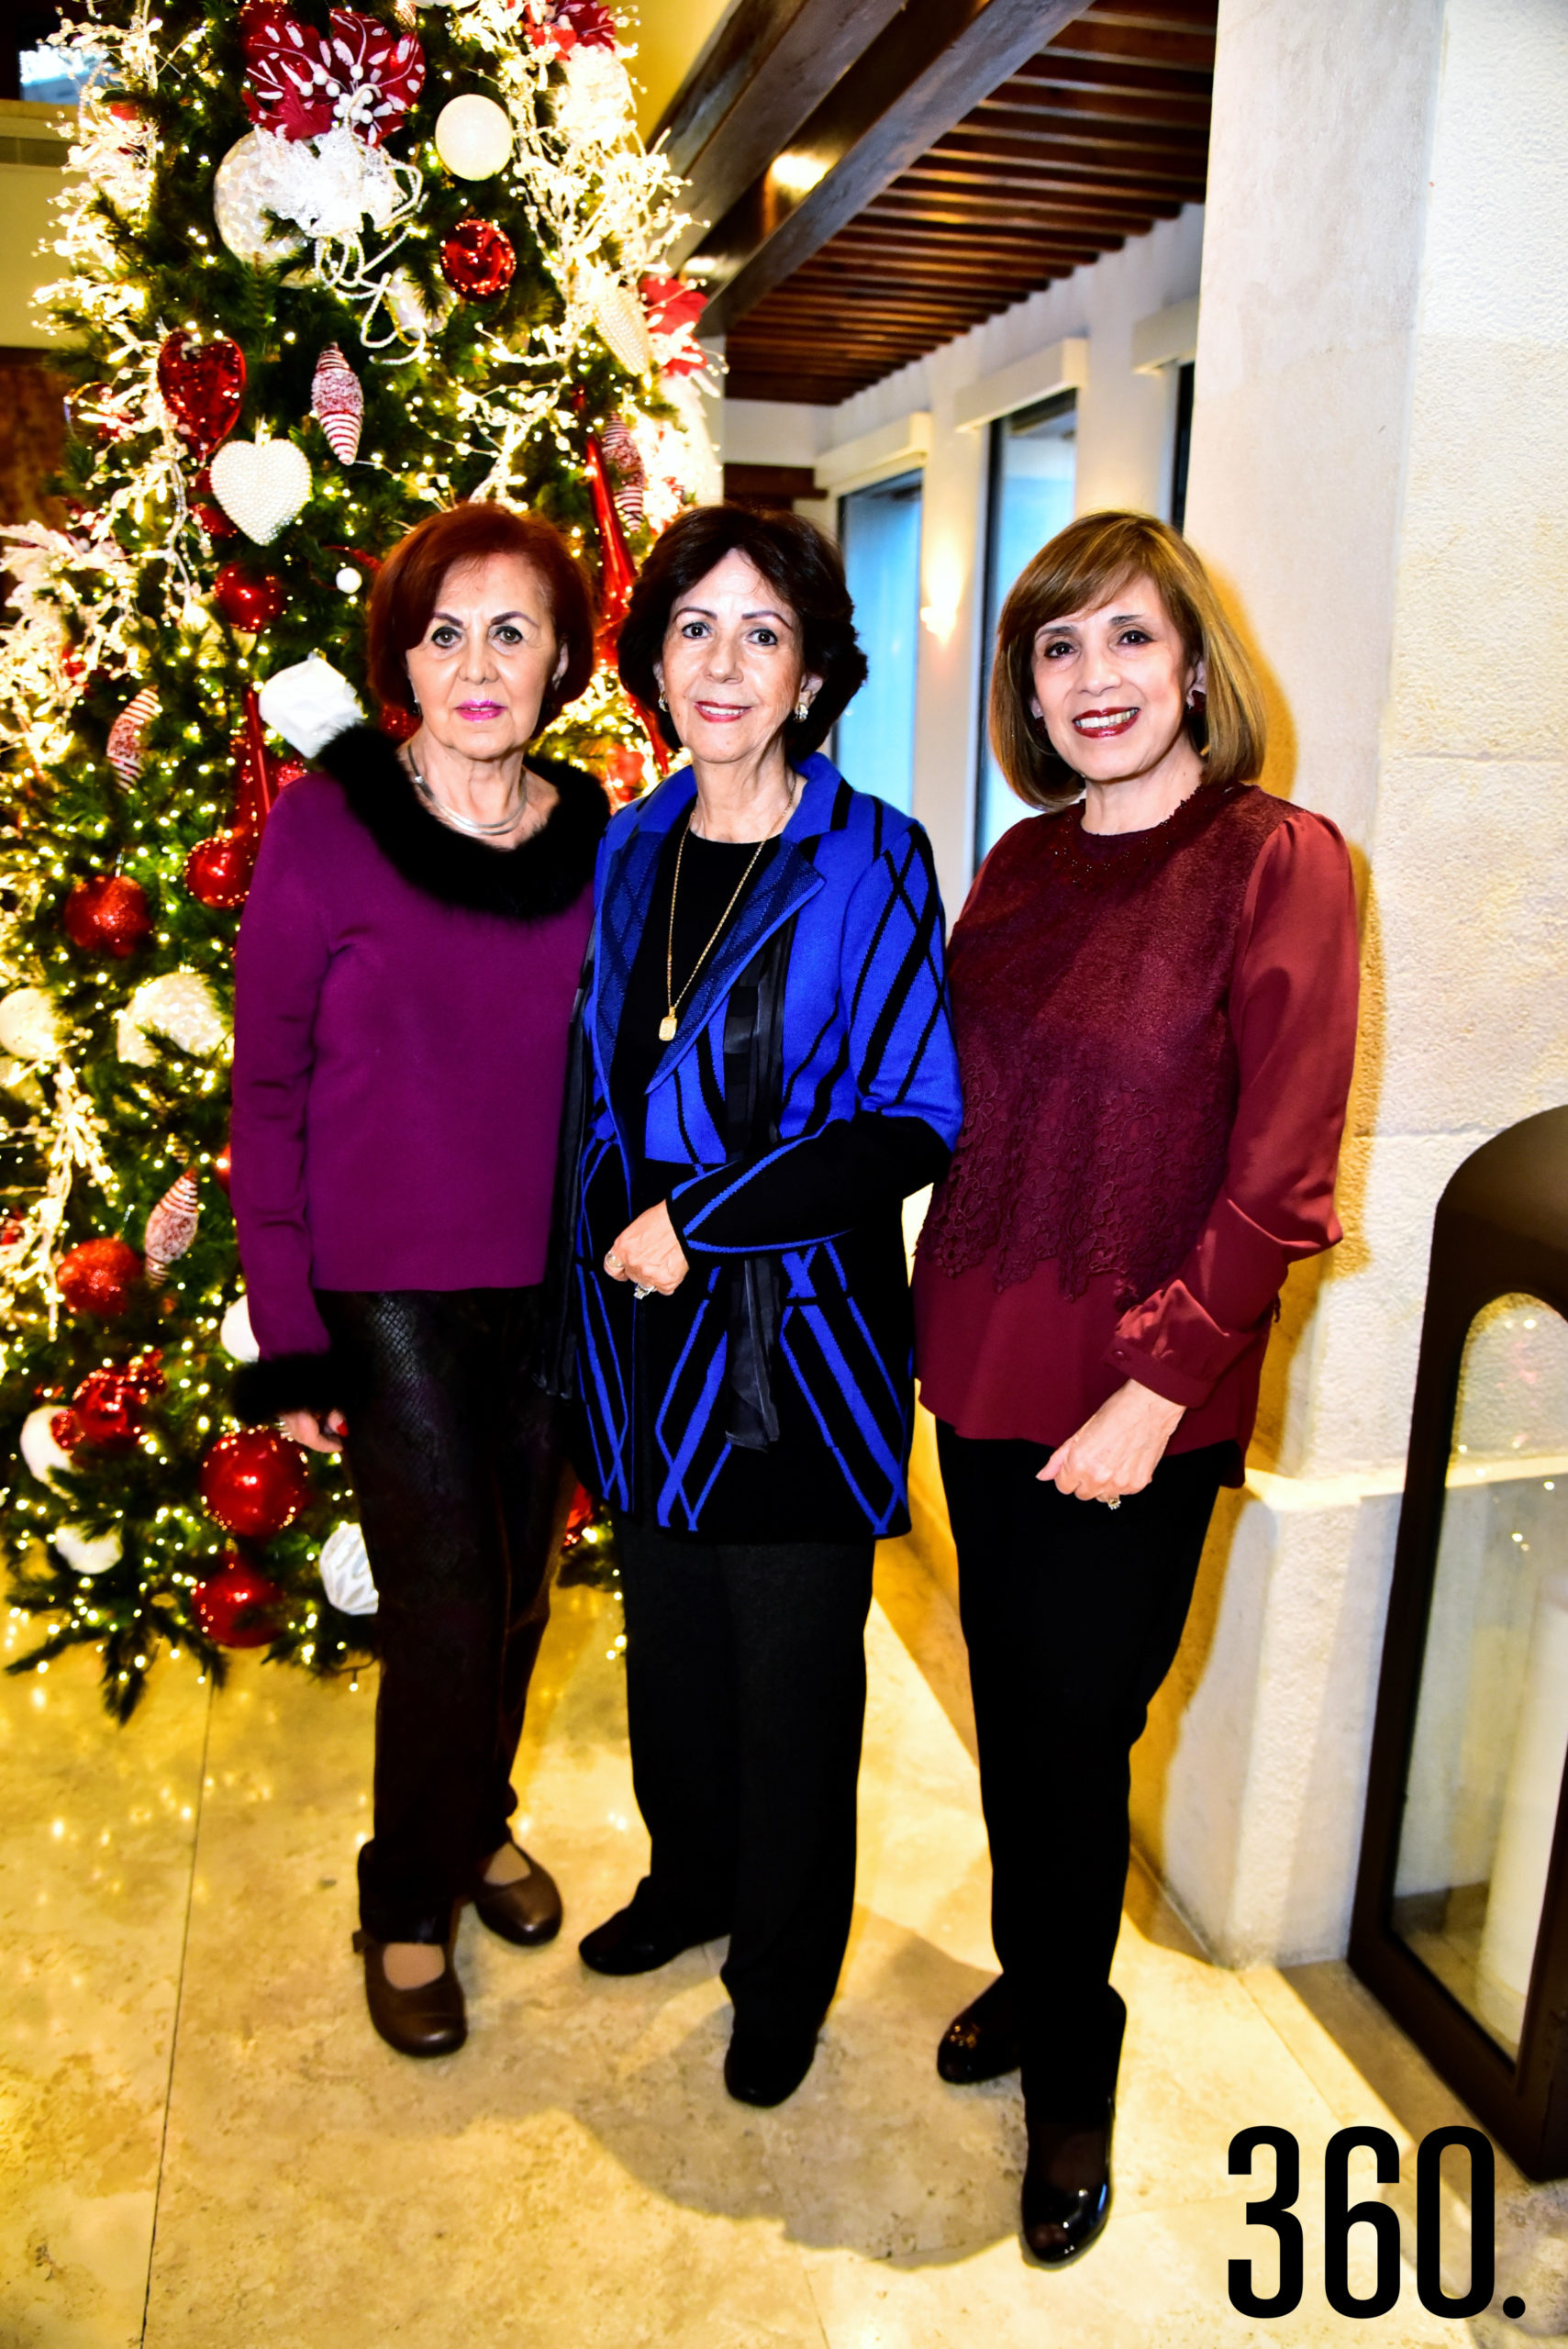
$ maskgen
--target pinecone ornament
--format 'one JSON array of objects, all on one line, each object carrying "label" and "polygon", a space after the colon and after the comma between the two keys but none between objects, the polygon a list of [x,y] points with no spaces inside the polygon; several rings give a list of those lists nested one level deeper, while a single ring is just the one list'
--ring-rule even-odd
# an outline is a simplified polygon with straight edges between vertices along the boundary
[{"label": "pinecone ornament", "polygon": [[320,354],[312,382],[311,411],[319,422],[334,455],[345,465],[354,462],[361,433],[364,402],[362,387],[338,343],[327,346]]},{"label": "pinecone ornament", "polygon": [[195,1174],[186,1169],[149,1213],[144,1234],[146,1276],[150,1284],[158,1286],[167,1277],[168,1266],[185,1252],[194,1239],[199,1213],[198,1185]]},{"label": "pinecone ornament", "polygon": [[157,695],[150,688],[143,688],[119,714],[109,729],[106,749],[106,759],[127,785],[137,779],[143,764],[145,730],[159,706]]}]

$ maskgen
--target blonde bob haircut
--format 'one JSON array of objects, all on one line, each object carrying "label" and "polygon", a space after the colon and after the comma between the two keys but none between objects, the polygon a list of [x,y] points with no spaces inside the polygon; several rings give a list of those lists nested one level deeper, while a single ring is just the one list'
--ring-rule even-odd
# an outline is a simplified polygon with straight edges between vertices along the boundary
[{"label": "blonde bob haircut", "polygon": [[1187,542],[1167,524],[1144,513],[1110,510],[1082,516],[1055,536],[1032,558],[1009,592],[1000,618],[990,695],[989,725],[994,752],[1015,795],[1034,808],[1057,811],[1083,796],[1084,779],[1056,752],[1034,712],[1033,651],[1040,629],[1073,614],[1102,607],[1140,577],[1152,581],[1181,639],[1190,663],[1206,662],[1207,708],[1187,712],[1189,736],[1205,759],[1206,781],[1220,784],[1250,783],[1262,769],[1265,746],[1265,713],[1256,674],[1203,565]]}]

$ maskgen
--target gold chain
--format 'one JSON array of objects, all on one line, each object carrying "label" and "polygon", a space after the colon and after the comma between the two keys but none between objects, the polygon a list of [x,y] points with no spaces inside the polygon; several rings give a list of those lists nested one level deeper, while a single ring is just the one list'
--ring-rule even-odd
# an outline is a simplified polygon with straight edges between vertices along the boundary
[{"label": "gold chain", "polygon": [[678,996],[673,992],[673,941],[677,897],[684,844],[690,830],[690,814],[679,840],[673,881],[666,961],[667,1013],[659,1024],[660,1041],[669,1043],[677,1034],[679,1009],[710,955],[749,881],[763,849],[788,819],[794,808],[795,794],[792,788],[790,803],[777,824],[759,841],[716,927],[703,949]]}]

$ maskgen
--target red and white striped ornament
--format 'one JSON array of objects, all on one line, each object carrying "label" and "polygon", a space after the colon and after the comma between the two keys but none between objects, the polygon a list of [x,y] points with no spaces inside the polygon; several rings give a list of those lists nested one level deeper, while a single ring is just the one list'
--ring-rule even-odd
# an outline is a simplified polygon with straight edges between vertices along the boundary
[{"label": "red and white striped ornament", "polygon": [[318,360],[312,383],[311,411],[320,423],[332,451],[343,464],[354,462],[361,433],[364,402],[362,386],[338,344],[327,345]]},{"label": "red and white striped ornament", "polygon": [[634,437],[627,426],[618,417],[611,419],[601,435],[601,445],[614,474],[613,492],[615,503],[627,528],[639,527],[644,513],[646,487],[646,471]]},{"label": "red and white striped ornament", "polygon": [[199,1211],[198,1185],[194,1172],[183,1171],[148,1215],[144,1237],[145,1273],[149,1283],[157,1286],[166,1278],[169,1266],[188,1250],[195,1234]]},{"label": "red and white striped ornament", "polygon": [[159,707],[158,696],[150,688],[142,688],[113,721],[107,739],[105,755],[123,782],[129,785],[139,775],[144,759],[144,740],[147,728]]}]

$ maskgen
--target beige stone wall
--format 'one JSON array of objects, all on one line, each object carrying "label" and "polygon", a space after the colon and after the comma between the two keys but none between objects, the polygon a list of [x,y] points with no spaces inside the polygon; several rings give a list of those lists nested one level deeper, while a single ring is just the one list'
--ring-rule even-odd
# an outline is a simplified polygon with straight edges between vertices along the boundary
[{"label": "beige stone wall", "polygon": [[1235,1961],[1342,1950],[1359,1842],[1365,1765],[1435,1202],[1456,1163],[1499,1128],[1568,1097],[1568,244],[1560,234],[1568,188],[1568,13],[1558,0],[1221,0],[1188,531],[1222,577],[1269,670],[1274,729],[1269,785],[1334,817],[1351,841],[1365,897],[1365,1018],[1341,1189],[1346,1244],[1292,1287],[1259,1436],[1262,1474],[1212,1540],[1193,1631],[1138,1760],[1137,1831],[1215,1946]]}]

